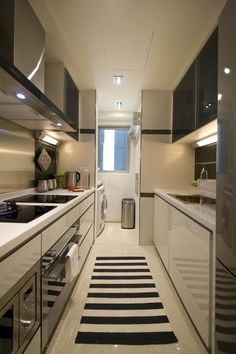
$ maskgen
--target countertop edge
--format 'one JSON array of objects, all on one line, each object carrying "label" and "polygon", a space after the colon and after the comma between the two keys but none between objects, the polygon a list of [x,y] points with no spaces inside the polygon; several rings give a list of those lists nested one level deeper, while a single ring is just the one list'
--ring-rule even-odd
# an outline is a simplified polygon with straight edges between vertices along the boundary
[{"label": "countertop edge", "polygon": [[[64,191],[64,194],[71,195],[76,195],[77,197],[68,202],[64,204],[55,204],[56,208],[43,215],[36,219],[28,223],[22,224],[18,224],[4,223],[0,224],[0,232],[3,236],[0,245],[0,260],[12,251],[18,248],[32,238],[40,233],[51,224],[61,217],[63,215],[72,209],[81,202],[95,192],[95,188],[92,188],[81,193],[76,193],[72,192]],[[58,189],[58,193],[54,192],[56,194],[60,194],[63,192]],[[20,195],[16,192],[16,196]]]},{"label": "countertop edge", "polygon": [[192,188],[188,190],[164,190],[155,188],[153,191],[157,195],[163,199],[181,212],[188,216],[195,221],[212,232],[215,233],[215,216],[214,212],[210,212],[208,208],[205,206],[189,204],[187,204],[174,198],[169,195],[169,193],[174,194],[199,194],[198,190],[193,188]]}]

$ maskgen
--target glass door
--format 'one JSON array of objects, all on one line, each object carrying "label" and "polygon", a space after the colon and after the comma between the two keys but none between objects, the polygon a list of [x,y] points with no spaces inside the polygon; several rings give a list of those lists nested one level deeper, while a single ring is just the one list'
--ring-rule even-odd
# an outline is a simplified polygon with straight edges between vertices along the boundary
[{"label": "glass door", "polygon": [[18,330],[17,325],[18,327],[18,295],[16,295],[5,307],[0,310],[0,353],[8,354],[12,354],[16,352],[18,348]]}]

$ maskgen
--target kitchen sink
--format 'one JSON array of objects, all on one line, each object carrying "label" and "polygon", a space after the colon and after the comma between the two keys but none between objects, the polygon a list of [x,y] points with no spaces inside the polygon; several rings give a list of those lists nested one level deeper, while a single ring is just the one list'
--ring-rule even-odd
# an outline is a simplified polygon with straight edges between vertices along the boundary
[{"label": "kitchen sink", "polygon": [[190,195],[172,194],[168,194],[171,196],[179,200],[180,200],[185,203],[196,204],[216,204],[216,200],[211,198],[210,198],[195,194],[194,195]]}]

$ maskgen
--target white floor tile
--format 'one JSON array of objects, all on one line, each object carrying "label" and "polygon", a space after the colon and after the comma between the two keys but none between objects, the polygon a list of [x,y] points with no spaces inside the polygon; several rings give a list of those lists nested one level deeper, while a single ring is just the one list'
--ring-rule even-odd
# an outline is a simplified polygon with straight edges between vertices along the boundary
[{"label": "white floor tile", "polygon": [[[207,352],[196,332],[177,295],[173,286],[162,264],[154,246],[139,246],[136,230],[129,230],[121,229],[120,223],[107,223],[103,232],[97,239],[91,250],[74,291],[50,344],[46,354],[63,354],[68,353],[72,354],[76,353],[81,354],[163,354],[206,354]],[[75,338],[77,334],[91,278],[94,263],[97,256],[114,256],[117,255],[130,255],[145,256],[158,291],[166,313],[169,318],[171,327],[178,339],[178,344],[128,346],[120,345],[101,345],[75,344]]]}]

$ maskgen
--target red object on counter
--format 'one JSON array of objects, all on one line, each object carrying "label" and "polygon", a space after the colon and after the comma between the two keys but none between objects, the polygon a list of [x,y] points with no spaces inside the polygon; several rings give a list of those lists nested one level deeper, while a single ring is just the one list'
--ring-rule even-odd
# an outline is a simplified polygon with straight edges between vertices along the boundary
[{"label": "red object on counter", "polygon": [[74,191],[75,187],[76,189],[75,185],[71,184],[68,186],[68,190],[73,191]]}]

